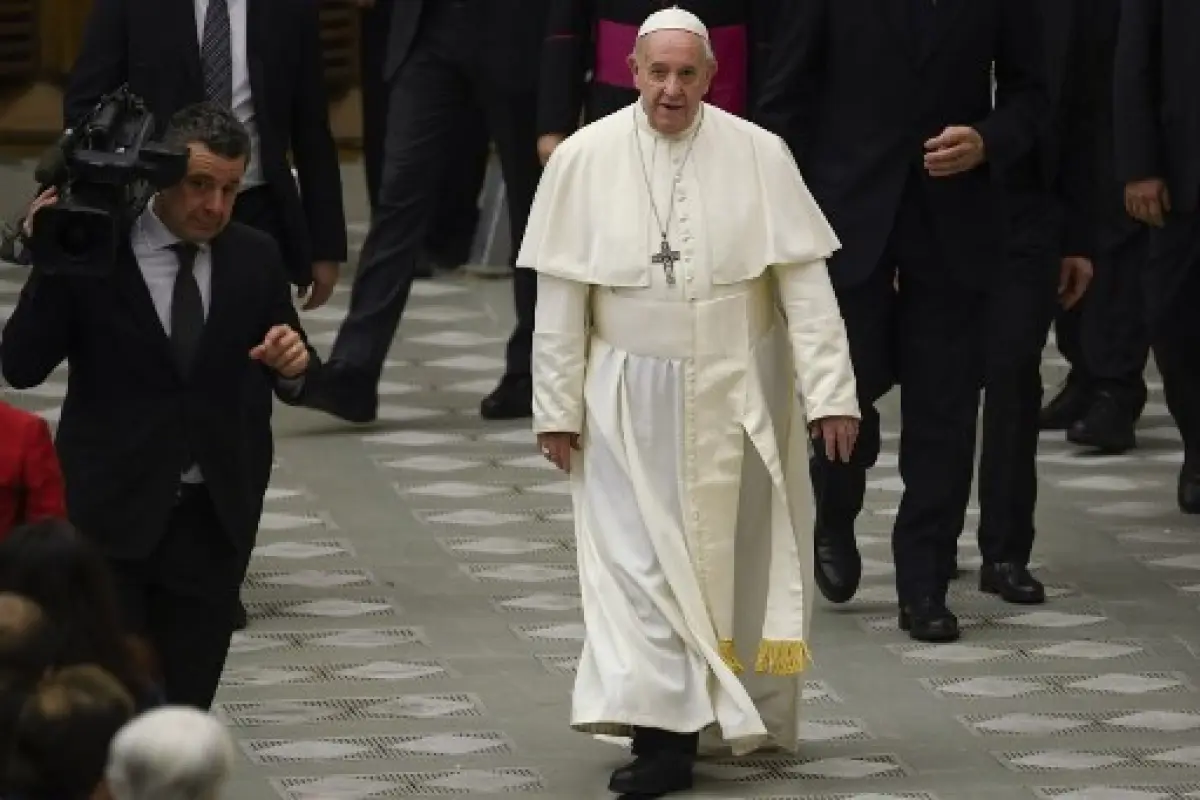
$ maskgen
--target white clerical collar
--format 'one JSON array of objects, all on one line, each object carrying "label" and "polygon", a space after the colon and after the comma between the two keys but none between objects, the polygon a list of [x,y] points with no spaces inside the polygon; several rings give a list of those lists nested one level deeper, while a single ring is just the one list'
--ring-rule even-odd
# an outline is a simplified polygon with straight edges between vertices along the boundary
[{"label": "white clerical collar", "polygon": [[689,127],[677,134],[665,134],[652,127],[640,98],[633,104],[636,124],[639,129],[651,136],[671,141],[685,140],[697,129],[706,112],[705,103],[702,102],[694,119]]}]

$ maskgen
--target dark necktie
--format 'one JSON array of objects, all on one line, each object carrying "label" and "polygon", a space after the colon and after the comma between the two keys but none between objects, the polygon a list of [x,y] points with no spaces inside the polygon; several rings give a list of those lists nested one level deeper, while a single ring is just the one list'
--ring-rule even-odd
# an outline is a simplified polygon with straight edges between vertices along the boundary
[{"label": "dark necktie", "polygon": [[209,0],[204,22],[203,37],[201,45],[201,58],[206,99],[226,108],[232,108],[232,73],[231,28],[229,13],[226,0]]},{"label": "dark necktie", "polygon": [[186,242],[180,242],[172,246],[179,260],[179,267],[173,287],[170,316],[170,341],[180,373],[187,377],[202,335],[205,321],[202,297],[193,270],[199,246]]}]

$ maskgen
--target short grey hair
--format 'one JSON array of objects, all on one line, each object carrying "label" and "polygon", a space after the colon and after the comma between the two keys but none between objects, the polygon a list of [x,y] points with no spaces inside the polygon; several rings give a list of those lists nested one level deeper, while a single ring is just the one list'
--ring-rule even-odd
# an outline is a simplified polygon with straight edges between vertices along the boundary
[{"label": "short grey hair", "polygon": [[148,711],[127,724],[112,741],[106,773],[107,785],[114,800],[216,800],[234,767],[234,748],[224,726],[211,715],[192,708],[169,706]]}]

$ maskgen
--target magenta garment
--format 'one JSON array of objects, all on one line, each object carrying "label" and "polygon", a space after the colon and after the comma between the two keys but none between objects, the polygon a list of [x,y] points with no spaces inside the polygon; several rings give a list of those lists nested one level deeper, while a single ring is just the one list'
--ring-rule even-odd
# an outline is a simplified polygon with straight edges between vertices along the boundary
[{"label": "magenta garment", "polygon": [[[746,25],[730,25],[710,29],[709,34],[715,56],[719,63],[719,68],[706,100],[721,109],[743,117],[747,109],[749,45]],[[640,25],[630,25],[600,20],[596,32],[596,63],[594,79],[599,82],[623,88],[634,88],[633,78],[627,64],[627,59],[635,44]]]}]

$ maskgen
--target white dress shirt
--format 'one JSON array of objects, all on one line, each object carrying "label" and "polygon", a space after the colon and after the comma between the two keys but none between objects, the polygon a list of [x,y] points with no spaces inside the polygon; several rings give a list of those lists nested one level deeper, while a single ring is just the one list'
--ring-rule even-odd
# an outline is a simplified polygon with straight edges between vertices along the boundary
[{"label": "white dress shirt", "polygon": [[[241,191],[264,184],[260,155],[261,151],[251,86],[249,68],[247,26],[247,6],[250,0],[226,0],[230,16],[232,68],[232,112],[245,127],[251,137],[251,155],[241,187]],[[194,6],[197,30],[197,40],[203,47],[204,26],[209,0],[194,0]]]}]

